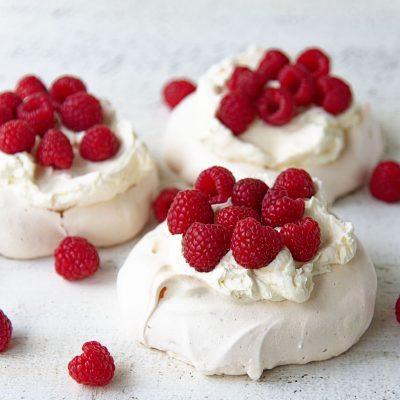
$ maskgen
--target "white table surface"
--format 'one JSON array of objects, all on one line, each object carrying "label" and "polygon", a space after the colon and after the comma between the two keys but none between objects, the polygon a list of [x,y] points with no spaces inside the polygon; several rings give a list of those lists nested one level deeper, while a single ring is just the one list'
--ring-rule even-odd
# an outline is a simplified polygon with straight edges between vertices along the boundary
[{"label": "white table surface", "polygon": [[[21,75],[33,72],[50,81],[60,74],[73,73],[82,76],[95,94],[110,98],[123,115],[130,118],[155,153],[169,113],[160,101],[160,87],[170,77],[182,75],[197,79],[206,68],[223,57],[245,49],[251,43],[281,47],[294,53],[309,45],[319,44],[333,55],[335,72],[350,80],[359,99],[372,103],[389,138],[389,154],[400,159],[400,22],[400,6],[394,1],[264,1],[260,0],[152,1],[96,0],[34,1],[0,0],[0,89],[11,88]],[[0,400],[37,399],[216,399],[333,399],[400,399],[400,326],[395,320],[393,308],[400,289],[400,260],[399,239],[400,205],[385,205],[373,200],[365,189],[338,202],[334,208],[336,214],[353,221],[376,266],[379,282],[376,312],[371,328],[358,344],[345,354],[329,361],[299,366],[284,366],[265,372],[261,380],[254,382],[245,377],[204,377],[190,367],[159,352],[146,349],[130,341],[121,331],[115,285],[117,273],[133,242],[101,252],[102,263],[100,271],[92,278],[79,283],[67,283],[53,272],[52,258],[22,262],[0,259],[0,307],[12,318],[14,334],[11,349],[0,356]],[[93,389],[79,385],[69,378],[66,365],[79,352],[83,341],[97,339],[108,346],[116,361],[116,376],[107,388]]]}]

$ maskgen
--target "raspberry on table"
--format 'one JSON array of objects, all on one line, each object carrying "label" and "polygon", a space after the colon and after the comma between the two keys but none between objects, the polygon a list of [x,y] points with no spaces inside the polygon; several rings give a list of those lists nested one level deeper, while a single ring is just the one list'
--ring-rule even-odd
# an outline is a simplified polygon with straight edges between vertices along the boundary
[{"label": "raspberry on table", "polygon": [[223,225],[210,224],[206,224],[198,222],[194,222],[188,229],[185,234],[182,241],[183,256],[190,266],[199,272],[209,272],[214,269],[221,259],[229,250],[230,238],[229,232]]},{"label": "raspberry on table", "polygon": [[5,351],[7,348],[11,340],[12,334],[12,323],[2,310],[0,308],[0,353]]},{"label": "raspberry on table", "polygon": [[161,191],[157,196],[152,203],[152,207],[153,211],[155,217],[158,222],[163,222],[167,217],[168,212],[171,205],[175,197],[179,193],[179,189],[170,187],[172,188],[166,188]]},{"label": "raspberry on table", "polygon": [[328,55],[321,50],[317,48],[308,48],[303,51],[297,58],[297,63],[305,67],[313,76],[313,77],[317,78],[321,76],[329,74],[330,66],[330,60]]},{"label": "raspberry on table", "polygon": [[32,128],[24,121],[20,120],[12,120],[7,122],[0,126],[0,150],[8,154],[14,154],[20,152],[30,152],[34,146],[36,135]]},{"label": "raspberry on table", "polygon": [[15,91],[18,96],[23,100],[27,97],[37,93],[47,94],[47,90],[45,86],[41,80],[37,77],[33,75],[29,75],[22,78],[18,83]]},{"label": "raspberry on table", "polygon": [[245,96],[250,99],[254,99],[258,97],[263,87],[263,83],[260,75],[250,69],[251,68],[240,66],[236,66],[229,80],[227,85],[229,90],[233,93],[237,93]]},{"label": "raspberry on table", "polygon": [[86,130],[98,124],[102,124],[103,120],[103,114],[100,102],[93,96],[85,92],[80,91],[67,97],[60,107],[60,114],[62,122],[65,126],[73,131],[77,132]]},{"label": "raspberry on table", "polygon": [[263,84],[270,80],[276,80],[282,68],[290,62],[288,56],[281,51],[277,49],[271,49],[266,52],[257,69],[257,73],[262,77]]},{"label": "raspberry on table", "polygon": [[320,228],[318,222],[311,218],[308,217],[299,221],[293,222],[285,225],[281,228],[280,233],[284,244],[290,251],[294,259],[295,260],[301,262],[307,262],[313,259],[317,253],[321,243],[321,237]]},{"label": "raspberry on table", "polygon": [[388,203],[391,203],[400,201],[400,164],[392,160],[388,160],[379,163],[375,168],[372,174],[369,185],[370,191],[373,196],[378,199]]},{"label": "raspberry on table", "polygon": [[194,188],[205,194],[209,199],[210,204],[216,204],[225,203],[229,198],[231,196],[233,187],[235,183],[235,179],[232,173],[227,169],[223,167],[219,166],[213,166],[201,172],[198,177],[194,185]]},{"label": "raspberry on table", "polygon": [[396,302],[395,307],[395,312],[397,321],[400,323],[400,296],[399,296]]},{"label": "raspberry on table", "polygon": [[14,92],[11,91],[8,91],[0,93],[0,105],[8,108],[12,110],[13,116],[16,116],[16,111],[18,106],[22,101],[22,99]]},{"label": "raspberry on table", "polygon": [[169,82],[164,86],[163,91],[163,96],[164,100],[168,106],[172,109],[176,106],[187,96],[196,90],[196,85],[190,81],[186,79],[181,79],[179,80],[174,80]]},{"label": "raspberry on table", "polygon": [[114,156],[118,151],[120,146],[120,142],[116,135],[105,125],[95,125],[87,130],[80,144],[79,150],[82,157],[83,158],[94,162],[107,160]]},{"label": "raspberry on table", "polygon": [[238,206],[232,205],[234,206],[229,206],[224,208],[219,211],[216,217],[216,223],[225,227],[229,232],[231,236],[236,225],[239,221],[250,217],[260,222],[260,217],[258,213],[252,208],[244,206]]},{"label": "raspberry on table", "polygon": [[260,213],[262,201],[269,188],[267,184],[260,179],[250,178],[245,178],[238,181],[234,186],[232,192],[232,204],[238,206],[244,206],[249,207]]},{"label": "raspberry on table", "polygon": [[107,348],[96,341],[89,342],[86,342],[82,347],[82,354],[73,358],[69,363],[68,366],[69,375],[77,382],[81,384],[93,386],[106,386],[112,379],[115,372],[115,366],[114,361]]},{"label": "raspberry on table", "polygon": [[302,198],[311,198],[315,194],[315,190],[313,181],[310,175],[305,170],[296,168],[290,168],[281,172],[277,177],[274,184],[274,187],[282,187],[286,189],[289,197],[293,199]]},{"label": "raspberry on table", "polygon": [[72,76],[66,75],[58,78],[52,83],[50,90],[50,95],[55,102],[60,104],[63,103],[66,98],[71,95],[82,91],[86,93],[86,87],[84,83],[79,78]]},{"label": "raspberry on table", "polygon": [[100,261],[96,247],[84,238],[76,236],[68,236],[61,241],[54,253],[55,261],[55,269],[57,273],[66,279],[71,281],[76,280],[80,280],[92,275],[97,271]]},{"label": "raspberry on table", "polygon": [[0,105],[0,126],[6,122],[7,122],[13,119],[14,118],[13,113],[10,108]]},{"label": "raspberry on table", "polygon": [[39,164],[43,166],[51,166],[57,169],[69,169],[72,165],[74,156],[71,144],[67,136],[63,132],[58,129],[49,129],[44,135],[39,144],[36,155],[36,159]]},{"label": "raspberry on table", "polygon": [[175,234],[184,234],[193,222],[200,222],[206,224],[211,224],[214,220],[214,213],[207,196],[197,190],[183,190],[176,195],[169,209],[167,217],[167,222],[170,233]]}]

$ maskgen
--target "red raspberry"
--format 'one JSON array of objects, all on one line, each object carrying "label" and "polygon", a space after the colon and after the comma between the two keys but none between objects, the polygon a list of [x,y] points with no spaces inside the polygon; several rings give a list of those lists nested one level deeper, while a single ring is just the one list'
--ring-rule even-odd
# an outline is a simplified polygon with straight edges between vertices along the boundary
[{"label": "red raspberry", "polygon": [[57,169],[67,169],[71,168],[74,156],[72,147],[67,136],[57,129],[49,129],[44,135],[38,147],[36,157],[38,163],[43,166],[51,166]]},{"label": "red raspberry", "polygon": [[396,302],[395,307],[395,312],[397,321],[400,323],[400,295]]},{"label": "red raspberry", "polygon": [[33,130],[25,121],[19,120],[12,120],[3,124],[0,128],[0,149],[4,152],[9,154],[13,154],[25,151],[30,152],[34,145],[36,136]]},{"label": "red raspberry", "polygon": [[310,48],[305,50],[298,56],[297,60],[297,64],[301,64],[303,66],[316,78],[324,75],[328,75],[330,68],[330,60],[328,56],[321,50],[317,48]]},{"label": "red raspberry", "polygon": [[217,166],[213,166],[201,172],[196,181],[194,187],[196,189],[208,196],[210,204],[215,204],[224,203],[228,200],[232,193],[232,189],[235,183],[235,179],[232,173],[227,169],[223,167]]},{"label": "red raspberry", "polygon": [[178,193],[172,203],[168,212],[167,218],[167,222],[169,230],[172,234],[184,234],[193,222],[200,222],[205,224],[209,224],[213,223],[214,217],[214,213],[207,197],[202,193],[196,190],[185,190]]},{"label": "red raspberry", "polygon": [[46,131],[54,126],[54,110],[51,102],[48,96],[42,93],[37,93],[28,97],[18,106],[17,110],[17,114],[18,118],[26,121],[38,135],[43,135]]},{"label": "red raspberry", "polygon": [[250,99],[254,99],[258,97],[262,89],[263,84],[260,75],[250,69],[246,67],[239,67],[239,66],[235,68],[227,85],[230,91],[236,93],[246,96]]},{"label": "red raspberry", "polygon": [[196,90],[196,85],[190,81],[185,79],[175,80],[171,81],[164,86],[163,90],[163,94],[164,100],[171,109],[178,105],[184,98]]},{"label": "red raspberry", "polygon": [[218,108],[216,117],[228,128],[232,131],[234,135],[239,135],[245,131],[255,118],[255,110],[253,105],[247,97],[236,93],[231,93],[223,97]]},{"label": "red raspberry", "polygon": [[62,76],[56,79],[53,83],[50,89],[50,95],[55,102],[60,104],[63,103],[66,98],[71,95],[81,91],[86,92],[86,87],[84,83],[77,77],[71,76],[65,75],[67,76]]},{"label": "red raspberry", "polygon": [[282,247],[282,243],[279,232],[268,226],[263,226],[256,220],[252,218],[245,218],[237,223],[232,234],[231,245],[232,253],[237,263],[245,268],[252,269],[258,269],[266,266],[275,259]]},{"label": "red raspberry", "polygon": [[115,368],[114,361],[107,348],[96,341],[92,341],[90,342],[86,342],[82,347],[83,353],[80,355],[73,358],[68,365],[68,370],[71,377],[77,382],[81,384],[95,386],[104,386],[108,384],[114,376]]},{"label": "red raspberry", "polygon": [[263,199],[269,188],[263,181],[259,179],[250,178],[246,178],[238,181],[234,186],[232,192],[232,201],[233,205],[250,207],[260,213],[261,208],[261,204]]},{"label": "red raspberry", "polygon": [[11,322],[1,309],[0,310],[0,353],[5,351],[7,348],[11,339],[12,333],[12,324]]},{"label": "red raspberry", "polygon": [[68,236],[61,241],[54,253],[55,261],[55,268],[57,273],[66,279],[71,281],[76,280],[80,280],[92,275],[97,271],[100,262],[98,253],[95,247],[88,241],[82,237],[74,236]]},{"label": "red raspberry", "polygon": [[80,144],[80,155],[85,159],[92,161],[103,161],[113,157],[117,153],[120,146],[119,140],[113,132],[105,125],[96,125],[87,130]]},{"label": "red raspberry", "polygon": [[272,50],[267,51],[265,55],[261,61],[258,67],[257,72],[262,78],[264,85],[267,81],[277,79],[278,75],[282,68],[290,62],[288,57],[284,53],[279,50],[275,49],[270,49]]},{"label": "red raspberry", "polygon": [[302,106],[306,106],[310,105],[313,101],[315,92],[314,81],[312,77],[308,71],[300,65],[286,65],[281,71],[279,75],[279,79],[281,86],[287,89],[292,95],[297,105]]},{"label": "red raspberry", "polygon": [[318,251],[321,241],[319,224],[308,216],[307,218],[291,223],[285,225],[281,228],[280,233],[284,244],[290,251],[295,261],[308,262],[315,256]]},{"label": "red raspberry", "polygon": [[252,208],[247,207],[243,206],[228,206],[219,211],[216,218],[216,223],[225,227],[229,232],[231,236],[233,231],[233,230],[239,221],[250,217],[260,222],[260,217],[258,213]]},{"label": "red raspberry", "polygon": [[352,102],[352,94],[350,86],[345,82],[339,78],[328,76],[321,76],[316,82],[316,104],[324,108],[324,110],[333,115],[337,115],[343,112],[349,108]]},{"label": "red raspberry", "polygon": [[267,124],[278,126],[286,124],[290,122],[294,116],[295,112],[295,103],[293,98],[289,91],[284,88],[267,88],[257,100],[257,109],[259,117],[264,120]]},{"label": "red raspberry", "polygon": [[47,90],[45,86],[40,79],[33,75],[29,75],[24,77],[19,81],[15,90],[17,94],[21,99],[25,99],[27,97],[37,93],[47,94]]},{"label": "red raspberry", "polygon": [[372,195],[376,198],[385,202],[390,203],[400,201],[400,164],[394,161],[383,161],[376,166],[374,170],[371,178],[369,187]]},{"label": "red raspberry", "polygon": [[183,254],[185,259],[189,265],[199,272],[209,272],[213,270],[222,258],[229,250],[230,238],[228,230],[224,227],[220,225],[210,224],[205,224],[198,222],[194,222],[185,233],[182,243]]},{"label": "red raspberry", "polygon": [[78,92],[67,97],[60,108],[60,114],[63,124],[70,129],[77,132],[86,130],[97,124],[101,124],[103,121],[103,114],[100,102],[93,96],[85,92]]},{"label": "red raspberry", "polygon": [[10,91],[8,91],[0,93],[0,105],[8,108],[12,111],[14,116],[16,116],[16,111],[18,106],[22,101],[20,97],[15,93]]},{"label": "red raspberry", "polygon": [[278,175],[274,184],[274,188],[278,187],[282,187],[286,189],[290,198],[294,199],[301,198],[311,198],[315,194],[315,190],[313,181],[311,177],[305,170],[301,169],[293,168],[289,168],[282,172]]},{"label": "red raspberry", "polygon": [[161,191],[152,203],[152,207],[154,215],[158,222],[163,222],[167,217],[168,211],[175,197],[180,190],[176,188],[166,188]]},{"label": "red raspberry", "polygon": [[6,122],[11,120],[15,117],[13,117],[13,113],[10,108],[0,105],[0,126]]}]

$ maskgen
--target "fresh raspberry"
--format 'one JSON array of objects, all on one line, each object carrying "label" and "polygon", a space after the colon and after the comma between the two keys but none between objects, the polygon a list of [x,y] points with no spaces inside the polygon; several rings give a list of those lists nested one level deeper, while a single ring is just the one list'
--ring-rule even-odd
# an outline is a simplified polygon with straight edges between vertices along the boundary
[{"label": "fresh raspberry", "polygon": [[305,67],[313,76],[313,77],[317,78],[324,75],[328,75],[330,68],[330,60],[328,56],[321,50],[317,48],[310,48],[305,50],[299,55],[297,59],[297,63]]},{"label": "fresh raspberry", "polygon": [[194,222],[185,233],[182,243],[183,254],[185,259],[189,265],[199,272],[209,272],[214,269],[221,259],[229,250],[230,238],[228,230],[223,225],[207,224],[198,222]]},{"label": "fresh raspberry", "polygon": [[0,105],[8,108],[12,111],[14,116],[16,116],[16,111],[18,106],[22,101],[22,100],[15,92],[8,91],[0,93]]},{"label": "fresh raspberry", "polygon": [[257,73],[261,76],[264,84],[268,81],[277,79],[278,75],[282,68],[290,62],[288,57],[281,51],[276,49],[272,49],[267,51],[265,55],[261,61],[257,69]]},{"label": "fresh raspberry", "polygon": [[85,159],[92,161],[103,161],[113,157],[117,153],[120,146],[119,140],[113,132],[105,125],[96,125],[87,130],[80,144],[80,155]]},{"label": "fresh raspberry", "polygon": [[310,175],[305,170],[301,169],[294,168],[290,168],[283,171],[278,175],[274,184],[274,187],[282,187],[286,189],[290,198],[294,199],[301,198],[311,198],[315,194],[315,190],[313,181]]},{"label": "fresh raspberry", "polygon": [[208,196],[210,204],[215,204],[224,203],[228,200],[232,193],[232,189],[235,183],[235,179],[232,173],[227,169],[223,167],[217,166],[213,166],[201,172],[196,181],[194,187],[196,189]]},{"label": "fresh raspberry", "polygon": [[395,312],[397,321],[400,323],[400,295],[396,302],[395,307]]},{"label": "fresh raspberry", "polygon": [[273,261],[282,248],[282,243],[279,232],[268,226],[263,226],[256,220],[252,218],[245,218],[237,223],[233,231],[231,242],[231,247],[233,256],[238,264],[249,269],[256,269],[264,267]]},{"label": "fresh raspberry", "polygon": [[247,97],[236,93],[230,93],[223,97],[220,103],[216,116],[221,122],[223,124],[232,131],[234,135],[239,135],[245,131],[255,118],[255,110],[253,105]]},{"label": "fresh raspberry", "polygon": [[246,67],[241,67],[239,66],[235,68],[227,85],[230,91],[236,93],[246,96],[250,99],[254,99],[258,97],[262,89],[263,84],[260,75],[250,69]]},{"label": "fresh raspberry", "polygon": [[51,101],[48,96],[42,93],[36,93],[24,99],[24,101],[18,106],[17,110],[17,114],[18,118],[26,121],[38,135],[43,135],[46,131],[54,126],[54,110]]},{"label": "fresh raspberry", "polygon": [[36,135],[32,128],[24,121],[20,120],[12,120],[3,124],[0,128],[0,150],[4,152],[9,154],[13,154],[25,151],[30,152],[34,145]]},{"label": "fresh raspberry", "polygon": [[167,222],[169,230],[172,234],[184,234],[193,222],[200,222],[205,224],[209,224],[213,223],[214,217],[214,213],[207,197],[202,193],[196,190],[185,190],[179,192],[175,197],[168,212],[167,218]]},{"label": "fresh raspberry", "polygon": [[267,123],[271,125],[278,126],[286,124],[290,122],[294,116],[295,112],[295,102],[292,96],[288,90],[284,88],[267,88],[257,100],[257,109],[259,117]]},{"label": "fresh raspberry", "polygon": [[86,92],[86,87],[84,83],[77,77],[71,76],[65,75],[67,76],[62,76],[56,79],[53,83],[50,89],[50,95],[55,102],[60,104],[63,103],[66,98],[71,95],[81,91]]},{"label": "fresh raspberry", "polygon": [[6,122],[11,120],[14,118],[13,113],[10,108],[0,105],[0,126]]},{"label": "fresh raspberry", "polygon": [[88,241],[82,237],[74,236],[68,236],[61,241],[54,253],[55,261],[55,268],[57,273],[66,279],[71,281],[76,280],[80,280],[92,275],[97,271],[100,262],[98,253],[95,247]]},{"label": "fresh raspberry", "polygon": [[101,124],[103,121],[103,114],[100,102],[93,96],[85,92],[78,92],[67,97],[60,108],[60,114],[63,124],[70,129],[77,132],[86,130],[97,124]]},{"label": "fresh raspberry", "polygon": [[376,198],[385,202],[390,203],[400,201],[400,164],[394,161],[383,161],[376,166],[374,170],[371,178],[369,187],[372,195]]},{"label": "fresh raspberry", "polygon": [[308,71],[300,65],[286,65],[281,71],[279,75],[279,79],[281,86],[287,89],[292,95],[297,105],[302,106],[308,106],[313,102],[314,98],[315,89],[314,85],[314,81],[312,77]]},{"label": "fresh raspberry", "polygon": [[7,348],[11,339],[12,333],[12,324],[11,322],[1,309],[0,310],[0,353],[5,351]]},{"label": "fresh raspberry", "polygon": [[350,86],[342,80],[338,78],[330,76],[321,76],[316,82],[316,96],[315,100],[318,105],[324,108],[324,110],[333,115],[337,115],[343,112],[349,108],[352,102],[352,94]]},{"label": "fresh raspberry", "polygon": [[93,386],[104,386],[108,384],[114,376],[115,368],[114,361],[107,348],[96,341],[92,341],[90,342],[86,342],[82,347],[83,353],[80,355],[73,358],[68,365],[68,370],[71,377],[77,382],[81,384]]},{"label": "fresh raspberry", "polygon": [[260,179],[250,178],[246,178],[238,181],[234,186],[232,192],[232,204],[238,206],[243,206],[250,207],[260,213],[261,208],[261,204],[263,199],[269,188],[267,184]]},{"label": "fresh raspberry", "polygon": [[293,222],[285,225],[281,228],[280,233],[284,244],[290,251],[295,261],[308,262],[315,256],[321,243],[320,227],[316,221],[309,217],[308,217],[299,221]]},{"label": "fresh raspberry", "polygon": [[260,222],[260,217],[258,213],[252,208],[244,206],[229,206],[220,210],[217,215],[216,219],[216,223],[225,227],[229,232],[231,236],[233,231],[233,230],[239,221],[250,217]]},{"label": "fresh raspberry", "polygon": [[38,163],[43,166],[51,166],[57,169],[67,169],[71,168],[74,156],[71,144],[67,136],[58,129],[51,129],[46,132],[41,140],[37,150],[36,158]]},{"label": "fresh raspberry", "polygon": [[163,96],[164,100],[168,106],[172,109],[176,106],[187,96],[196,90],[196,85],[190,81],[185,79],[175,80],[171,81],[164,86],[163,91]]},{"label": "fresh raspberry", "polygon": [[155,199],[152,204],[153,213],[158,222],[163,222],[167,217],[168,212],[171,205],[175,197],[180,190],[176,188],[166,188],[161,191]]},{"label": "fresh raspberry", "polygon": [[45,86],[40,79],[33,75],[29,75],[22,78],[18,83],[15,91],[18,96],[22,99],[37,93],[47,94],[47,90]]}]

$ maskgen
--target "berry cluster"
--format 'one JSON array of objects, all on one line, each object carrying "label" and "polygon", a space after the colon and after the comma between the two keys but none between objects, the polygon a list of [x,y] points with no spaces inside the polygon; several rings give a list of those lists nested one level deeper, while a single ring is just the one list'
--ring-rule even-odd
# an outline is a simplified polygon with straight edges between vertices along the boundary
[{"label": "berry cluster", "polygon": [[343,112],[352,104],[352,92],[348,84],[339,78],[329,75],[330,69],[330,59],[324,52],[316,48],[310,48],[302,52],[292,65],[289,59],[282,51],[274,49],[266,52],[256,70],[241,66],[236,67],[227,83],[228,93],[222,98],[216,115],[218,119],[236,135],[242,134],[258,115],[265,123],[276,126],[287,124],[297,115],[313,105],[319,106],[332,115],[337,115]]},{"label": "berry cluster", "polygon": [[107,126],[103,125],[103,113],[101,105],[98,99],[87,92],[85,84],[78,78],[71,76],[63,76],[56,79],[48,90],[41,80],[33,75],[22,77],[18,83],[14,92],[8,91],[0,93],[0,150],[9,154],[14,154],[20,152],[31,152],[35,145],[37,136],[41,138],[36,151],[36,162],[43,166],[51,166],[57,169],[70,169],[73,163],[74,153],[71,143],[66,134],[61,131],[63,126],[71,131],[76,132],[87,131],[80,145],[79,150],[81,157],[91,161],[101,161],[112,157],[119,149],[119,140]]}]

